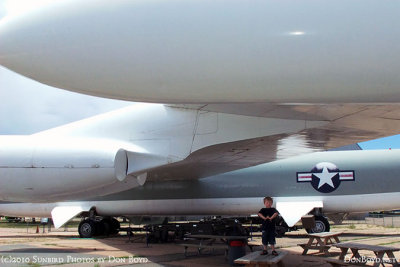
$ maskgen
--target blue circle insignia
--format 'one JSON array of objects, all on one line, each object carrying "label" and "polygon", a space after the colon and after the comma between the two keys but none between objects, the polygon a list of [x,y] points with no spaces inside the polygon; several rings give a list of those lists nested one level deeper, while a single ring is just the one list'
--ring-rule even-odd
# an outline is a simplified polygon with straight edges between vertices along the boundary
[{"label": "blue circle insignia", "polygon": [[320,192],[324,193],[328,193],[332,192],[338,188],[340,184],[340,179],[339,170],[336,165],[327,162],[323,162],[317,164],[311,171],[312,176],[311,179],[311,184],[313,188]]}]

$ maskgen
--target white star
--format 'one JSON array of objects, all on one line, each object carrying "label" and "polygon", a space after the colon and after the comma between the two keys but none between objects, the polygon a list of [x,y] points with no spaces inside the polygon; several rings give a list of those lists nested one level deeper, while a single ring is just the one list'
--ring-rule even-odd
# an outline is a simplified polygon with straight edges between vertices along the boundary
[{"label": "white star", "polygon": [[318,189],[324,185],[325,184],[327,184],[333,188],[335,188],[334,187],[332,179],[337,173],[337,172],[330,173],[327,168],[328,167],[323,167],[323,169],[322,173],[314,173],[312,174],[321,180],[319,180]]}]

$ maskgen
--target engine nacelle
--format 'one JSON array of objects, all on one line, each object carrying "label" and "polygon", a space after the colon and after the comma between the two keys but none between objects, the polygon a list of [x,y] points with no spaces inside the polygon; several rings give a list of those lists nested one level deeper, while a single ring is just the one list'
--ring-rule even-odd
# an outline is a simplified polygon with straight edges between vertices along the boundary
[{"label": "engine nacelle", "polygon": [[102,140],[67,139],[58,140],[45,140],[29,136],[9,136],[0,138],[0,200],[22,202],[36,202],[70,200],[76,197],[83,198],[88,198],[115,192],[130,187],[138,186],[136,179],[127,179],[128,159],[126,151],[109,142]]}]

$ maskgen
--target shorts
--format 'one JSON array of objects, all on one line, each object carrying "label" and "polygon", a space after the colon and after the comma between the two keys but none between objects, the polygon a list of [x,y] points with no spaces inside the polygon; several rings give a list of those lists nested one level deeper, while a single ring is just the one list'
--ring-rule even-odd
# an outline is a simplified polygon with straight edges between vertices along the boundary
[{"label": "shorts", "polygon": [[262,233],[262,244],[265,245],[269,245],[267,244],[274,245],[276,244],[275,235],[275,231],[267,231],[263,230]]}]

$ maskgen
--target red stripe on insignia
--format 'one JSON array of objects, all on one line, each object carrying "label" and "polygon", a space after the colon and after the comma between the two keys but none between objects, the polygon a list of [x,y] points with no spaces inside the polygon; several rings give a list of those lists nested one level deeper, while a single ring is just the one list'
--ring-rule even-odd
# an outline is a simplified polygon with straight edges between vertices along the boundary
[{"label": "red stripe on insignia", "polygon": [[311,176],[302,176],[304,177],[299,177],[298,176],[297,181],[304,182],[308,182],[312,181],[312,180]]},{"label": "red stripe on insignia", "polygon": [[340,180],[354,180],[354,173],[352,172],[341,172],[340,175]]},{"label": "red stripe on insignia", "polygon": [[312,181],[312,174],[310,173],[305,173],[301,174],[297,174],[297,181],[300,182],[308,182]]}]

